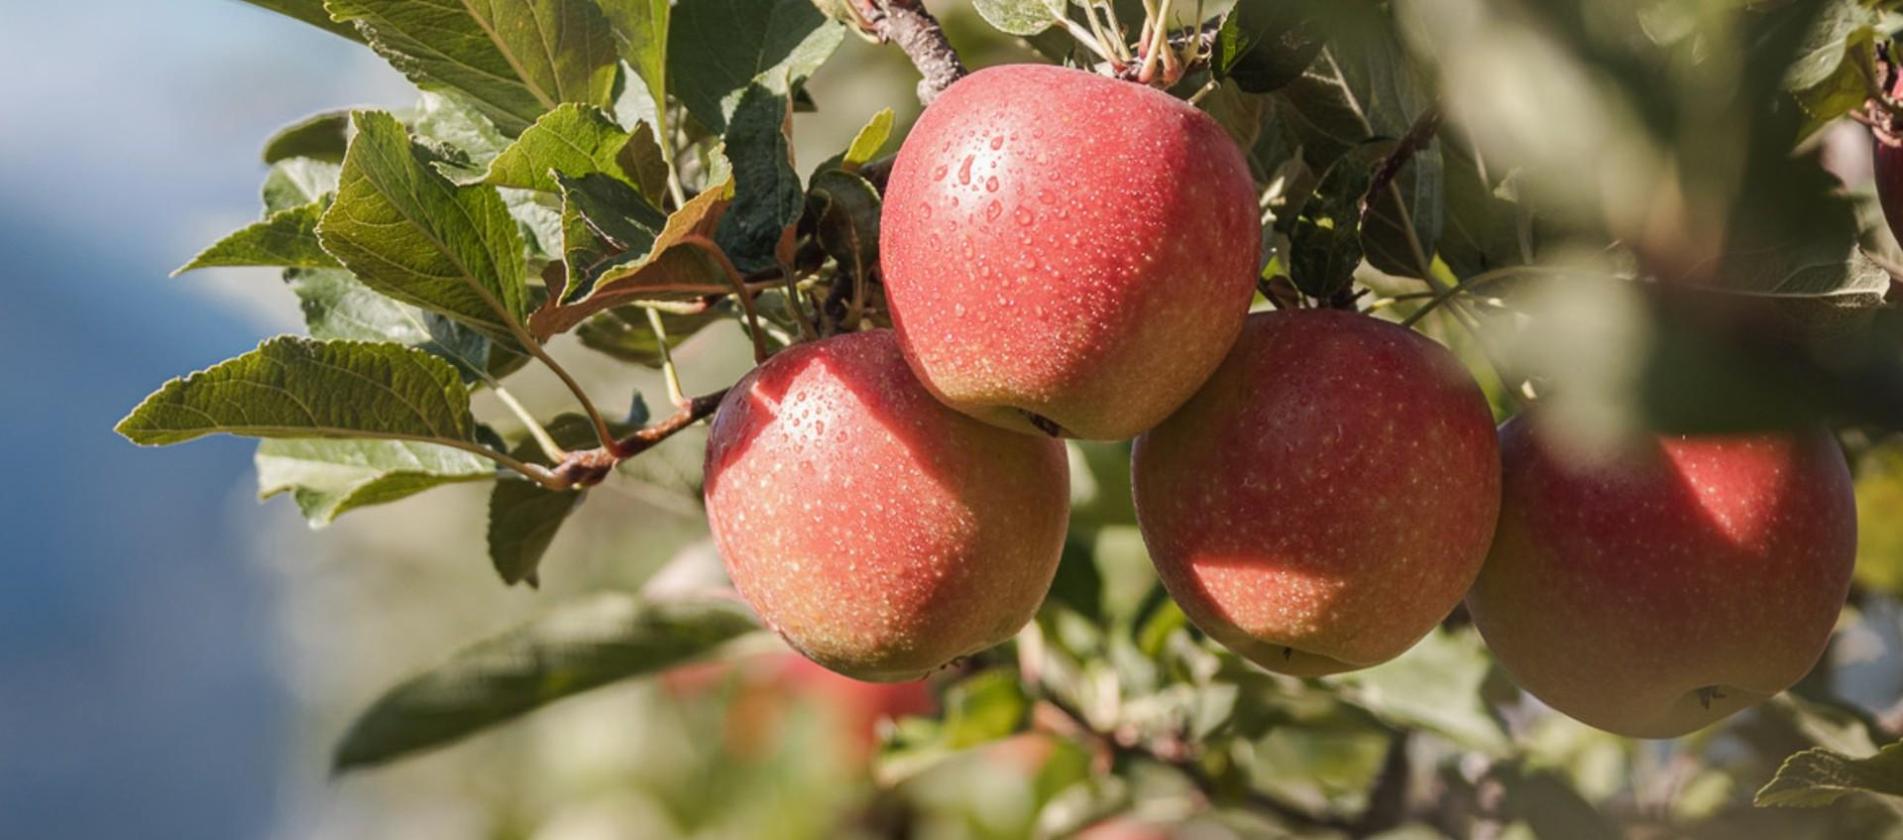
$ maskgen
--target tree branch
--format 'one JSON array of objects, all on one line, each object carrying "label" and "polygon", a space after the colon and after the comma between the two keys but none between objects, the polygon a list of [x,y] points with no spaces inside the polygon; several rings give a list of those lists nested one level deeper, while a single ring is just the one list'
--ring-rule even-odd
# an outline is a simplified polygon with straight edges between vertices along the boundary
[{"label": "tree branch", "polygon": [[968,71],[947,39],[939,23],[925,8],[922,0],[854,0],[853,8],[861,20],[861,29],[884,43],[896,44],[908,57],[923,76],[916,89],[920,104],[927,105]]},{"label": "tree branch", "polygon": [[1401,170],[1417,152],[1431,142],[1441,123],[1442,115],[1438,107],[1431,106],[1420,114],[1408,131],[1398,142],[1396,146],[1377,166],[1360,206],[1360,226],[1365,229],[1380,198],[1386,194]]},{"label": "tree branch", "polygon": [[638,455],[714,413],[729,389],[690,398],[673,414],[619,439],[611,439],[607,445],[588,450],[572,452],[550,473],[556,489],[572,489],[592,486],[602,482],[618,463]]}]

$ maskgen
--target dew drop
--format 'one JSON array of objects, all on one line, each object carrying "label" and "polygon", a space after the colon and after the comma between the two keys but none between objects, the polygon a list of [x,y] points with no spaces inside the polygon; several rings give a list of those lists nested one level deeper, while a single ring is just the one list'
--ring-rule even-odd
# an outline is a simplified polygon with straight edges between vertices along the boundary
[{"label": "dew drop", "polygon": [[987,221],[995,221],[998,217],[1002,215],[1003,210],[1001,202],[995,199],[990,202],[986,209],[986,217]]},{"label": "dew drop", "polygon": [[968,155],[964,160],[958,174],[958,180],[961,185],[969,185],[971,180],[971,170],[974,159],[974,156]]},{"label": "dew drop", "polygon": [[986,192],[995,192],[1000,188],[999,180],[994,176],[987,178],[985,185]]},{"label": "dew drop", "polygon": [[1027,207],[1020,205],[1014,212],[1014,220],[1021,226],[1029,227],[1035,220],[1035,214]]},{"label": "dew drop", "polygon": [[990,147],[994,150],[1002,149],[1001,148],[1005,141],[1005,137],[1001,134],[993,137],[990,142]]},{"label": "dew drop", "polygon": [[953,313],[955,317],[962,317],[965,313],[965,307],[961,304],[954,305]]},{"label": "dew drop", "polygon": [[948,165],[941,164],[932,171],[932,177],[934,181],[941,181],[946,175],[948,171]]}]

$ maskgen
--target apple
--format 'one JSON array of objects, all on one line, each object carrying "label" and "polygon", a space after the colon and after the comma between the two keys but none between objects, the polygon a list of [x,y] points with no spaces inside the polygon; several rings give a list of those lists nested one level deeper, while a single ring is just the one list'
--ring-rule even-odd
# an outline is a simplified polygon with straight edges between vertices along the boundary
[{"label": "apple", "polygon": [[1819,660],[1846,598],[1857,544],[1853,484],[1844,456],[1831,435],[1822,431],[1744,436],[1654,437],[1614,453],[1588,453],[1568,444],[1535,414],[1518,417],[1501,428],[1504,482],[1502,511],[1493,549],[1468,601],[1475,624],[1512,680],[1554,709],[1601,730],[1633,737],[1667,739],[1699,729],[1794,685]]},{"label": "apple", "polygon": [[1252,176],[1236,145],[1214,120],[1180,100],[1143,85],[1047,65],[1007,65],[980,70],[955,83],[927,109],[896,156],[882,209],[880,251],[886,295],[907,359],[927,388],[957,410],[1007,428],[1090,439],[1126,439],[1160,422],[1187,399],[1223,358],[1241,326],[1253,295],[1261,231]]},{"label": "apple", "polygon": [[1061,441],[1000,430],[946,408],[916,381],[889,330],[873,330],[800,344],[780,352],[736,383],[718,407],[707,444],[704,493],[711,530],[731,580],[764,623],[809,659],[849,677],[882,682],[914,680],[956,659],[1009,639],[1030,620],[1051,584],[1062,548],[1068,515],[1068,468]]},{"label": "apple", "polygon": [[1190,401],[1160,426],[1136,438],[1133,460],[1133,488],[1139,524],[1162,582],[1190,620],[1218,642],[1270,671],[1314,677],[1369,666],[1397,656],[1423,637],[1461,601],[1485,558],[1499,506],[1499,461],[1492,417],[1481,390],[1450,352],[1410,330],[1360,314],[1327,309],[1253,314],[1228,357]]},{"label": "apple", "polygon": [[[1873,176],[1880,204],[1892,234],[1898,241],[1903,241],[1903,144],[1903,138],[1886,131],[1874,133]],[[1899,74],[1890,87],[1890,94],[1893,98],[1903,96],[1903,74]]]}]

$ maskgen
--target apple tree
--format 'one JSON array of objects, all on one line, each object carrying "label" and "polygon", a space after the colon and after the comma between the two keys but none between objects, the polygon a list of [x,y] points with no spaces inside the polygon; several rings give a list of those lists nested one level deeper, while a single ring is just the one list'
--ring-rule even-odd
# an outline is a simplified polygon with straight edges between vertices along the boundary
[{"label": "apple tree", "polygon": [[[1356,0],[980,0],[929,11],[917,0],[504,0],[248,0],[372,49],[419,88],[414,108],[320,112],[265,140],[264,214],[183,266],[278,268],[309,329],[161,386],[117,426],[141,446],[222,434],[255,437],[262,494],[287,494],[312,525],[451,485],[484,484],[488,517],[431,526],[482,532],[500,587],[583,579],[557,537],[577,510],[625,509],[635,491],[677,492],[712,539],[651,578],[543,600],[532,622],[450,652],[362,708],[333,747],[333,771],[355,773],[466,739],[607,684],[660,684],[678,715],[715,714],[720,745],[656,783],[683,836],[1903,837],[1903,322],[1891,293],[1903,259],[1888,219],[1903,220],[1903,13],[1887,0]],[[817,781],[780,707],[795,694],[830,708],[849,769]],[[826,72],[904,79],[906,94],[848,122],[818,90]],[[680,358],[722,340],[751,361],[744,376],[684,376]],[[730,793],[750,772],[826,793],[795,804]]]}]

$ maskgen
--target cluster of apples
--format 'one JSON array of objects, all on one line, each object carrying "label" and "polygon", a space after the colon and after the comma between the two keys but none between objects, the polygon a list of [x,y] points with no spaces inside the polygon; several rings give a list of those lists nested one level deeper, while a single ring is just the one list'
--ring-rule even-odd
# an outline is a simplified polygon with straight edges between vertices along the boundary
[{"label": "cluster of apples", "polygon": [[797,651],[828,668],[863,680],[907,681],[1008,639],[1031,619],[1050,588],[1066,533],[1069,493],[1064,437],[1134,440],[1133,483],[1139,523],[1163,584],[1193,622],[1215,640],[1269,670],[1307,677],[1366,667],[1402,654],[1466,599],[1477,627],[1513,680],[1550,705],[1596,727],[1638,737],[1669,737],[1693,730],[1795,683],[1819,658],[1848,590],[1856,531],[1850,473],[1828,433],[1651,440],[1642,450],[1584,462],[1546,432],[1535,412],[1497,430],[1483,393],[1449,351],[1405,328],[1353,312],[1304,310],[1249,314],[1260,243],[1255,187],[1237,147],[1212,119],[1164,92],[1079,71],[1023,64],[980,71],[952,86],[923,116],[894,162],[882,218],[882,267],[895,328],[840,335],[788,348],[742,379],[717,411],[707,451],[705,496],[714,535],[738,591]]}]

